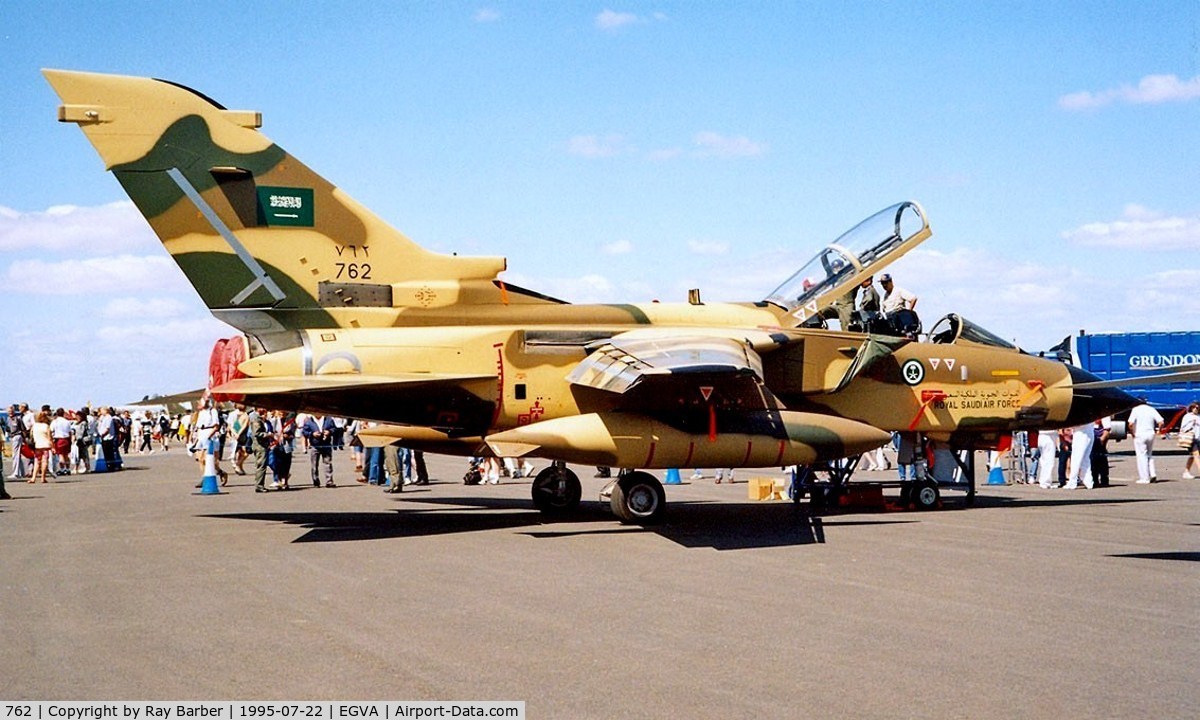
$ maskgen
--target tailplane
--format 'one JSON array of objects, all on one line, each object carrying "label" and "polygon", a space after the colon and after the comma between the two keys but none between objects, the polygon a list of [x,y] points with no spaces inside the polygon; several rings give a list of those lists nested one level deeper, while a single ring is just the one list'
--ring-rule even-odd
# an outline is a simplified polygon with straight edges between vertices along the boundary
[{"label": "tailplane", "polygon": [[416,244],[261,134],[261,116],[258,112],[228,110],[202,94],[173,83],[155,79],[55,70],[42,71],[62,100],[58,120],[78,124],[215,316],[244,331],[258,333],[299,328],[394,324],[400,311],[475,302],[494,302],[505,290],[496,281],[506,262],[500,257],[461,257],[430,252]]}]

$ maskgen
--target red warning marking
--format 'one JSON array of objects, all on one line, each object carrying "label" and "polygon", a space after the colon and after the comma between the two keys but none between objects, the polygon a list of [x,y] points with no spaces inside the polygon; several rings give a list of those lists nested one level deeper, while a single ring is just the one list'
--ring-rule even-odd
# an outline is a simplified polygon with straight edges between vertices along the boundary
[{"label": "red warning marking", "polygon": [[650,467],[655,453],[656,447],[656,442],[652,441],[650,445],[648,454],[645,462],[642,467]]}]

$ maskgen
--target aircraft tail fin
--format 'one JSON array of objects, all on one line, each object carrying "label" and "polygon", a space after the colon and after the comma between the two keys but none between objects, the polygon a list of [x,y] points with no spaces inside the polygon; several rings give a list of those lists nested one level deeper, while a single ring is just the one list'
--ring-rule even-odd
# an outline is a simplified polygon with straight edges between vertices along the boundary
[{"label": "aircraft tail fin", "polygon": [[[210,309],[219,318],[245,331],[353,325],[350,316],[369,317],[361,308],[389,308],[387,325],[396,317],[395,309],[436,307],[466,302],[494,302],[503,292],[496,279],[506,264],[501,257],[461,257],[430,252],[416,244],[261,134],[261,113],[231,110],[184,86],[156,79],[56,70],[42,71],[60,97],[59,120],[78,124]],[[386,324],[377,318],[363,324]]]}]

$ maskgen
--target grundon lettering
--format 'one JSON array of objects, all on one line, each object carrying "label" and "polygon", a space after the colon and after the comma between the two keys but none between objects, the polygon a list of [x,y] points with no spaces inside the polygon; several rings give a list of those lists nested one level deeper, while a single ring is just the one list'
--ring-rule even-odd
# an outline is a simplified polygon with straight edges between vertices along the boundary
[{"label": "grundon lettering", "polygon": [[1200,354],[1181,354],[1147,355],[1130,355],[1129,360],[1129,368],[1153,369],[1195,364],[1200,363]]}]

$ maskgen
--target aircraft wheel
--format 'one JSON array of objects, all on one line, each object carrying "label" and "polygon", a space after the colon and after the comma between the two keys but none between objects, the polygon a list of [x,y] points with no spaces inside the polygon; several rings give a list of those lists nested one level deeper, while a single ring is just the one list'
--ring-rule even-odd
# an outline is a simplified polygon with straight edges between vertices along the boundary
[{"label": "aircraft wheel", "polygon": [[551,466],[537,473],[532,485],[532,498],[534,506],[540,511],[547,514],[562,514],[576,510],[580,504],[581,492],[581,484],[576,474],[567,468]]},{"label": "aircraft wheel", "polygon": [[612,511],[622,522],[640,524],[653,524],[661,521],[665,511],[666,501],[664,488],[657,478],[648,473],[637,471],[620,477],[612,490],[611,503]]},{"label": "aircraft wheel", "polygon": [[927,479],[917,482],[912,493],[912,500],[918,510],[928,510],[935,509],[938,505],[940,497],[940,492],[936,481]]}]

